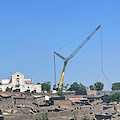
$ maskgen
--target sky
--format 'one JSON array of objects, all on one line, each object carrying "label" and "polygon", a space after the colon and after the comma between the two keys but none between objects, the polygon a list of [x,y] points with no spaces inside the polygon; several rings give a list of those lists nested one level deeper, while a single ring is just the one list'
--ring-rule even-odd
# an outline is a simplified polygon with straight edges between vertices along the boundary
[{"label": "sky", "polygon": [[[103,53],[103,70],[105,74],[111,83],[118,82],[120,81],[120,73],[119,75],[120,67],[120,53],[119,55],[120,47],[120,36],[119,32],[120,22],[120,1],[118,0],[115,1],[111,0],[99,0],[101,1],[93,0],[5,0],[1,0],[0,3],[0,80],[5,78],[9,78],[12,74],[18,71],[24,74],[25,78],[29,78],[33,79],[34,83],[40,82],[41,83],[48,81],[50,81],[52,86],[55,84],[54,73],[54,50],[60,54],[65,57],[68,57],[81,43],[98,25],[103,25],[86,44],[68,63],[66,69],[63,84],[71,84],[74,82],[82,83],[83,85],[88,86],[93,84],[99,81],[104,83],[104,90],[110,90],[111,84],[108,84],[103,74],[98,80],[98,77],[101,72],[101,41],[102,39]],[[57,83],[59,83],[60,78],[63,66],[63,60],[56,56],[56,75]],[[62,46],[68,45],[65,47]],[[61,49],[58,48],[64,47]],[[72,43],[69,45],[67,44]]]}]

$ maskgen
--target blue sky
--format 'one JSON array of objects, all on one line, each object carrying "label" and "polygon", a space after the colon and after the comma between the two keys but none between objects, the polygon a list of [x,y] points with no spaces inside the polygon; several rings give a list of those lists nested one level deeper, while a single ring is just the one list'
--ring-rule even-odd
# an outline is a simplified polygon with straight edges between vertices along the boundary
[{"label": "blue sky", "polygon": [[[120,82],[120,73],[119,75],[120,68],[120,53],[119,55],[120,47],[120,36],[119,32],[120,22],[120,1],[118,0],[115,1],[111,0],[102,0],[98,1],[94,0],[43,0],[5,0],[0,2],[0,65],[0,80],[4,78],[10,77],[10,74],[18,71],[22,72],[25,76],[25,78],[32,78],[36,84],[38,82],[42,83],[47,81],[51,81],[52,86],[54,83],[54,67],[53,52],[65,45],[69,43],[79,37],[81,38],[63,49],[56,51],[66,57],[70,55],[82,41],[86,38],[88,34],[85,37],[85,34],[95,29],[98,25],[102,25],[103,54],[104,68],[104,72],[111,82]],[[100,29],[95,34],[85,46],[81,49],[77,55],[68,62],[64,79],[64,84],[70,84],[76,81],[85,85],[88,86],[95,83],[101,71],[100,40],[101,40]],[[63,60],[62,60],[56,56],[57,82],[58,84],[63,66]],[[105,90],[110,90],[110,88],[103,76],[98,80],[105,84]]]}]

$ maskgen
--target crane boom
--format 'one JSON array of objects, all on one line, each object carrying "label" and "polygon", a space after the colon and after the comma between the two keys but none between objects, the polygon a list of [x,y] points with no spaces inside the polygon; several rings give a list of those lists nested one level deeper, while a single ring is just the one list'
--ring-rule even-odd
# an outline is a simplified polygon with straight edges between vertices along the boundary
[{"label": "crane boom", "polygon": [[79,50],[84,46],[93,35],[101,26],[100,24],[96,29],[95,27],[95,30],[82,42],[72,54],[68,57],[67,56],[67,60],[69,60],[76,55]]},{"label": "crane boom", "polygon": [[66,60],[66,58],[65,58],[61,55],[56,52],[54,52],[56,55],[60,57],[64,60]]},{"label": "crane boom", "polygon": [[[76,48],[78,49],[75,49],[75,50],[69,57],[65,58],[61,55],[55,52],[54,53],[64,60],[64,61],[63,72],[62,70],[60,81],[58,85],[58,89],[61,89],[61,87],[63,80],[66,66],[68,61],[77,54],[77,52],[89,41],[87,40],[91,40],[90,39],[94,34],[101,26],[100,24],[99,26],[95,28],[93,32]],[[54,85],[55,87],[57,86],[55,85]]]},{"label": "crane boom", "polygon": [[68,61],[64,61],[64,63],[63,70],[61,75],[60,82],[58,85],[58,88],[61,89],[61,86],[63,81],[65,70],[66,66]]}]

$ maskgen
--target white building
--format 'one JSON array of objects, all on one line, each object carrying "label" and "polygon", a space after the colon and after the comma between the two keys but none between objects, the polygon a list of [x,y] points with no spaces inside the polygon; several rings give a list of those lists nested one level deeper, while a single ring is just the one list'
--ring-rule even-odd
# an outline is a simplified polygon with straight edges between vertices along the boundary
[{"label": "white building", "polygon": [[30,92],[35,91],[39,93],[41,92],[41,85],[35,85],[32,80],[33,79],[24,79],[24,75],[22,73],[18,72],[14,73],[11,77],[11,79],[2,79],[2,85],[0,85],[0,91],[4,91],[2,92],[6,91],[7,86],[8,88],[12,88],[12,91],[16,90],[21,92],[30,91]]}]

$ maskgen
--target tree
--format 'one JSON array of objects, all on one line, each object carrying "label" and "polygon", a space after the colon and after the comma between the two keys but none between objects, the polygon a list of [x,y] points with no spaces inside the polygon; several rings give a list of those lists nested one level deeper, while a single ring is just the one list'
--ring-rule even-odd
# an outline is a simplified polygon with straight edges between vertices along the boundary
[{"label": "tree", "polygon": [[41,84],[42,86],[42,91],[45,91],[50,92],[51,86],[49,81],[46,82]]},{"label": "tree", "polygon": [[77,82],[73,82],[75,83],[71,84],[68,90],[73,91],[86,91],[86,87],[82,84],[80,83],[79,85]]},{"label": "tree", "polygon": [[39,81],[37,84],[38,85],[40,85]]},{"label": "tree", "polygon": [[62,96],[64,95],[63,91],[61,89],[57,94],[57,95]]},{"label": "tree", "polygon": [[65,85],[66,84],[62,84],[61,87],[61,89],[67,91],[65,90],[69,90],[68,89],[69,84]]},{"label": "tree", "polygon": [[90,90],[94,90],[94,88],[95,90],[94,85],[91,85],[89,86]]},{"label": "tree", "polygon": [[96,82],[95,84],[94,82],[94,89],[98,91],[102,91],[104,86],[104,84],[100,82]]},{"label": "tree", "polygon": [[116,100],[117,103],[120,102],[120,93],[114,93],[116,94],[109,95],[108,100],[108,102],[115,102]]},{"label": "tree", "polygon": [[115,90],[120,90],[120,82],[116,82],[118,83],[113,83],[112,86],[112,88],[110,89]]}]

